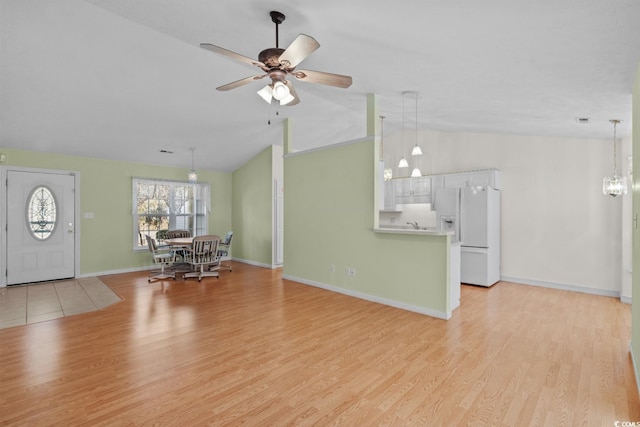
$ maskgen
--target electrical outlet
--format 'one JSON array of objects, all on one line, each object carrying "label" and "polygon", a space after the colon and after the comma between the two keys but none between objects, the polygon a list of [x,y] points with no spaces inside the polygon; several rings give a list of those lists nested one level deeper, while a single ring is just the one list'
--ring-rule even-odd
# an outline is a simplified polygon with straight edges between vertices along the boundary
[{"label": "electrical outlet", "polygon": [[351,268],[351,277],[356,277],[356,270],[355,268]]},{"label": "electrical outlet", "polygon": [[355,269],[351,267],[347,267],[345,270],[345,276],[350,277],[355,277],[356,275],[356,271]]},{"label": "electrical outlet", "polygon": [[335,273],[336,269],[335,264],[330,264],[329,269],[329,270],[331,273]]}]

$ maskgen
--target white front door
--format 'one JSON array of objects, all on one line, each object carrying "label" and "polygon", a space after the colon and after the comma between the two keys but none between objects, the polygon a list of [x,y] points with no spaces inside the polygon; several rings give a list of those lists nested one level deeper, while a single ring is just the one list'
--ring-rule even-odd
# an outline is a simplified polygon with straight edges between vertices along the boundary
[{"label": "white front door", "polygon": [[51,280],[74,277],[75,271],[75,176],[69,173],[19,171],[9,170],[7,174],[7,223],[6,272],[8,285]]}]

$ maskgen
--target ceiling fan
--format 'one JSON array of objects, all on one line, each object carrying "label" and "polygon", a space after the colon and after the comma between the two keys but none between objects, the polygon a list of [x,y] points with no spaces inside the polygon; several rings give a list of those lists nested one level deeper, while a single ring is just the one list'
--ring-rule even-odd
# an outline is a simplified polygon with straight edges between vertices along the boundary
[{"label": "ceiling fan", "polygon": [[216,88],[221,91],[227,91],[250,83],[268,76],[272,81],[257,93],[267,102],[271,103],[274,98],[281,105],[294,105],[299,103],[299,99],[291,81],[286,78],[288,74],[299,80],[344,88],[350,87],[353,79],[349,76],[324,72],[307,70],[295,70],[295,67],[321,46],[314,38],[300,33],[287,49],[279,48],[278,27],[285,19],[285,15],[276,11],[270,11],[271,20],[276,24],[276,47],[265,49],[259,53],[257,61],[221,47],[206,43],[201,43],[200,47],[250,65],[260,67],[266,74],[247,77]]}]

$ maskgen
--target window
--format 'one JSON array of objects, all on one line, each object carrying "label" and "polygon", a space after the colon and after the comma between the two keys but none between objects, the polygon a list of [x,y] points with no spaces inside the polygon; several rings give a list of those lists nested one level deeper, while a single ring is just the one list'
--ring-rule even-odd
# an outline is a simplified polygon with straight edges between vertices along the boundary
[{"label": "window", "polygon": [[44,240],[50,237],[53,232],[57,222],[57,217],[56,202],[53,194],[47,187],[39,186],[34,189],[28,198],[27,213],[27,220],[31,234],[38,240]]},{"label": "window", "polygon": [[165,181],[133,178],[133,194],[134,236],[133,249],[139,249],[146,248],[145,234],[157,240],[163,240],[163,232],[174,229],[189,230],[193,236],[204,235],[208,233],[208,204],[209,186],[205,184],[192,184],[184,182]]}]

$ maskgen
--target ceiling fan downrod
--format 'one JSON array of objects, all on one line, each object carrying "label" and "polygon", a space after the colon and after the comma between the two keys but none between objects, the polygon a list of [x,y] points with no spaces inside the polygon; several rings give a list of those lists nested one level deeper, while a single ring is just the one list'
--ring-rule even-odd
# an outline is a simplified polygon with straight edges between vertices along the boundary
[{"label": "ceiling fan downrod", "polygon": [[276,11],[271,11],[270,14],[273,23],[274,22],[276,26],[276,32],[275,30],[276,38],[276,48],[279,48],[279,38],[278,25],[285,21],[285,16],[283,13]]}]

